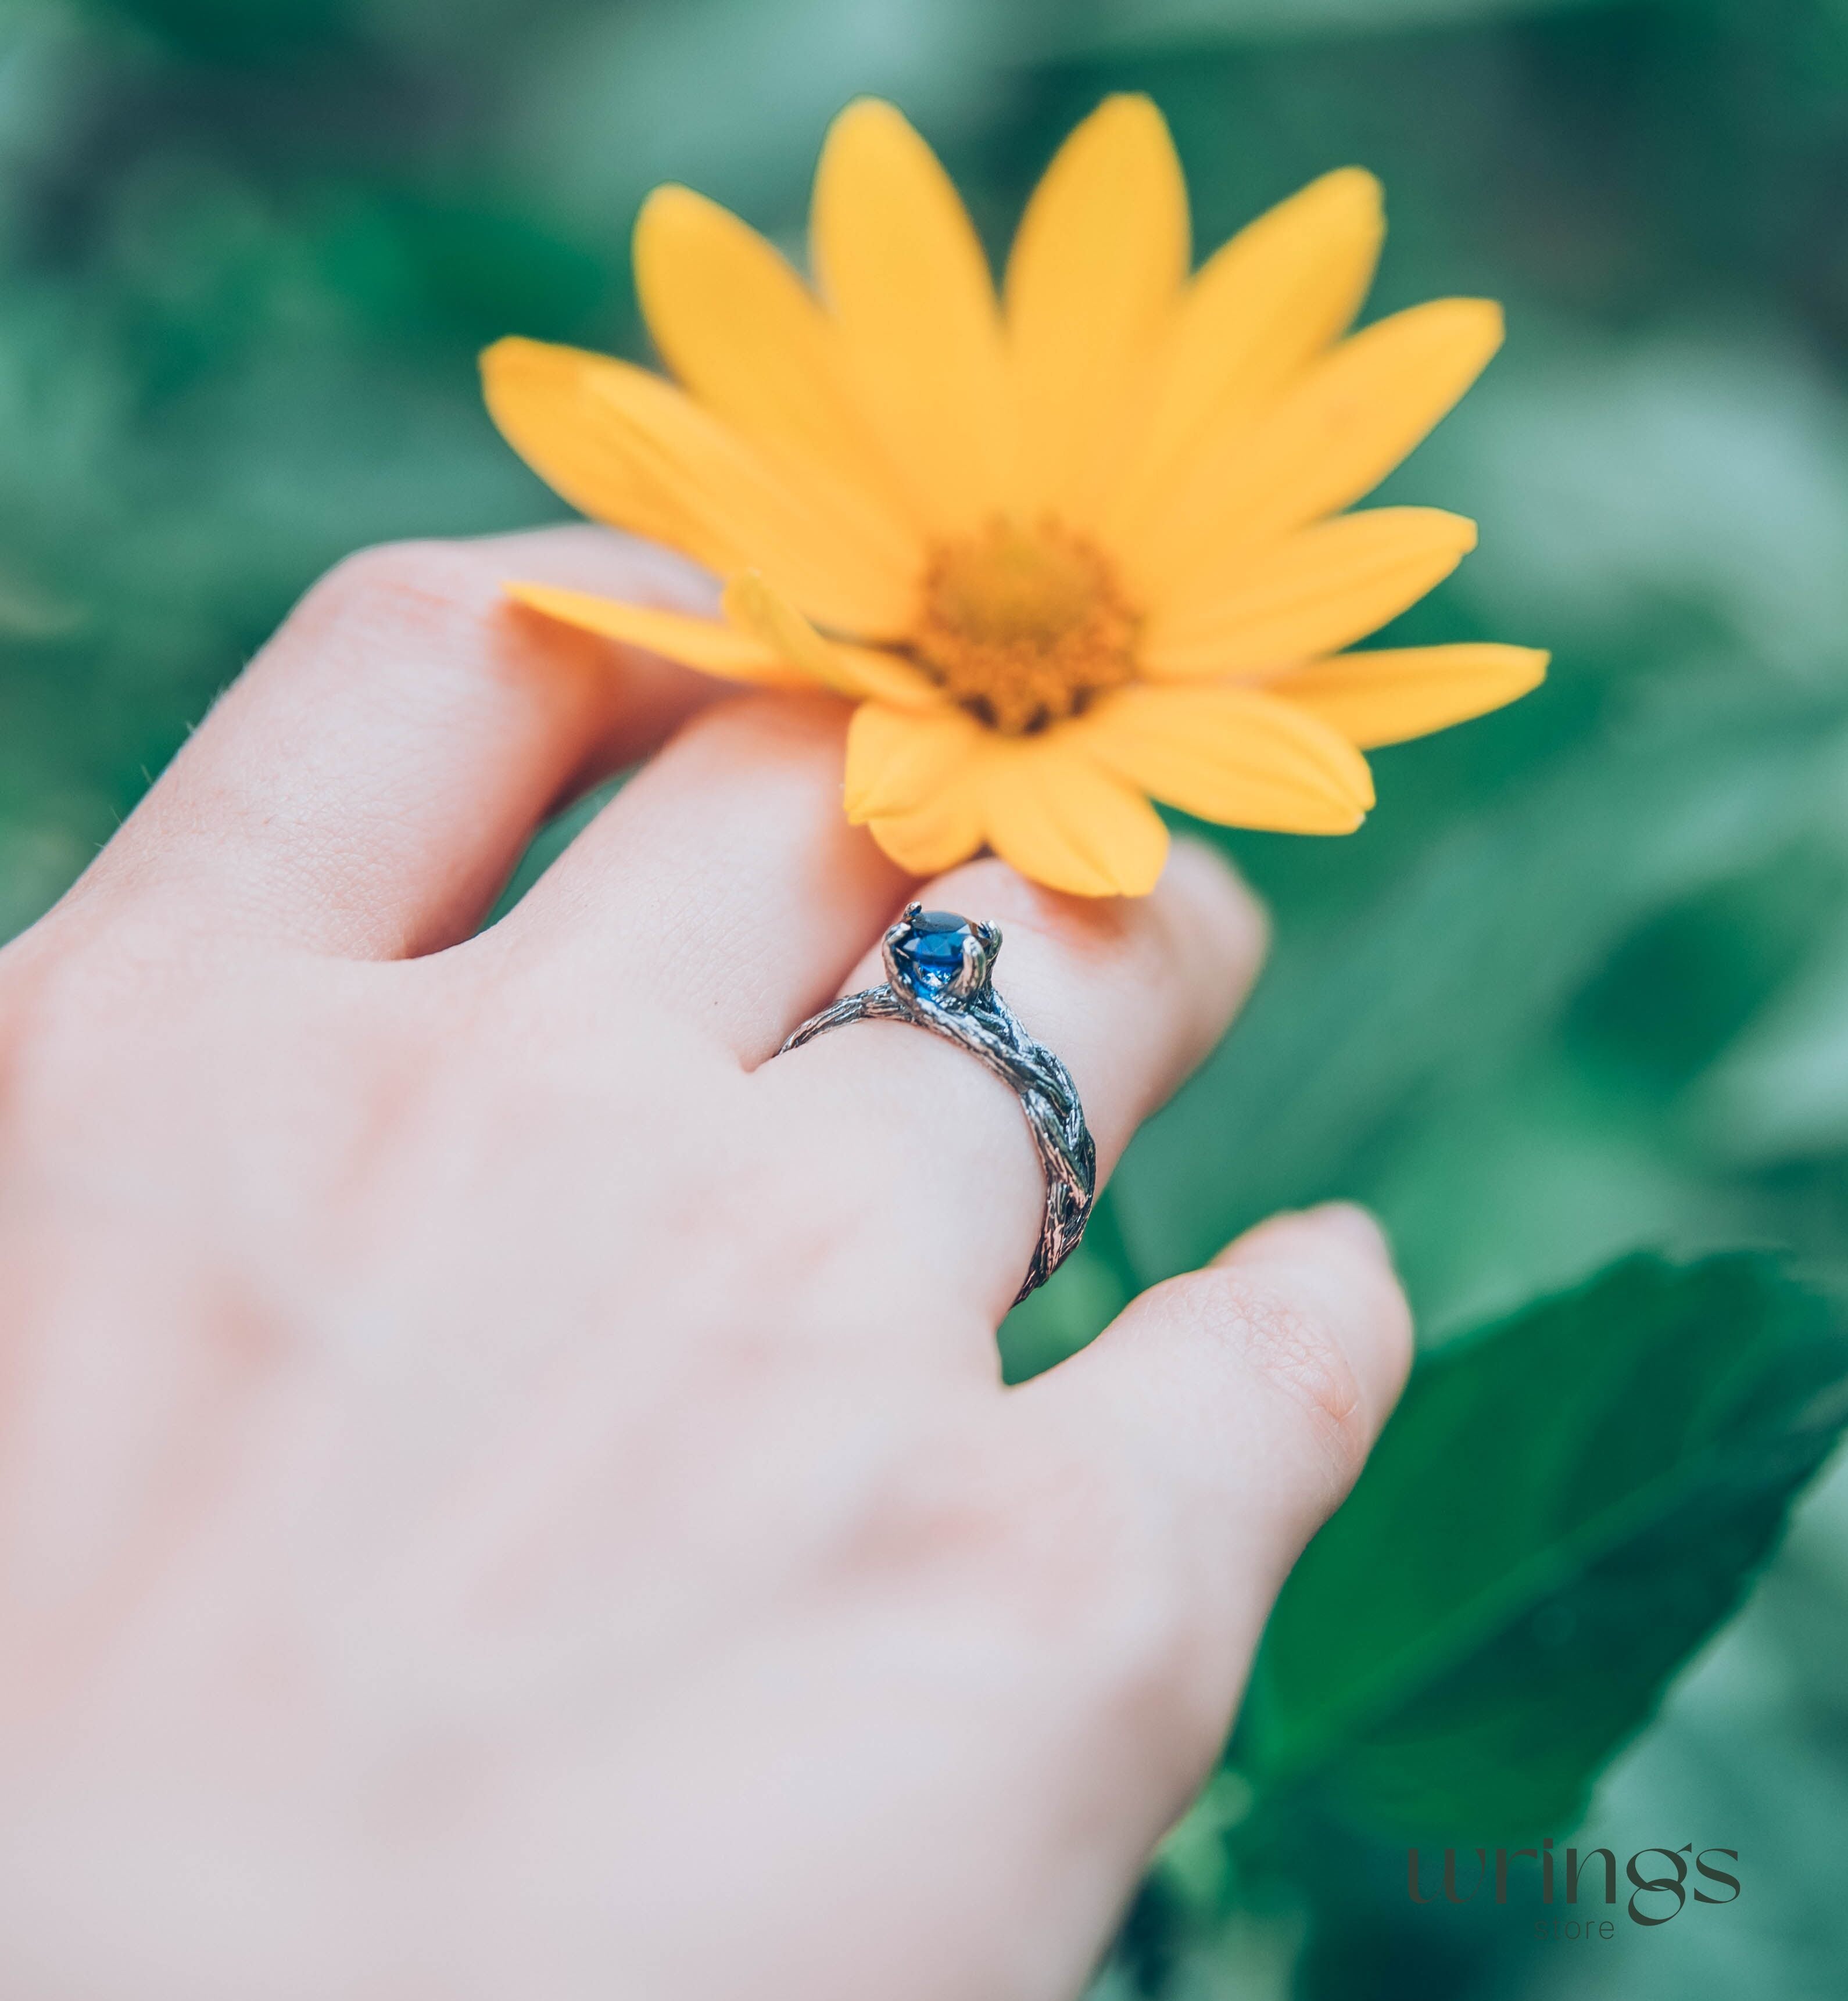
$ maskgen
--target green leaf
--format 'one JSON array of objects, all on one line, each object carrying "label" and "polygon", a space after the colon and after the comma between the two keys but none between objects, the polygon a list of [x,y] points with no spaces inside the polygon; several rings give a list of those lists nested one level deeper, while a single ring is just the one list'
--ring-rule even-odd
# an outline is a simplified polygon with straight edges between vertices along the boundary
[{"label": "green leaf", "polygon": [[1737,1254],[1679,1268],[1649,1256],[1624,1260],[1573,1293],[1541,1303],[1422,1360],[1352,1496],[1307,1551],[1279,1600],[1256,1669],[1234,1758],[1269,1807],[1293,1797],[1375,1833],[1502,1838],[1571,1826],[1603,1763],[1648,1719],[1672,1674],[1731,1612],[1777,1538],[1794,1494],[1824,1461],[1848,1417],[1848,1332],[1838,1305],[1785,1278],[1768,1257]]}]

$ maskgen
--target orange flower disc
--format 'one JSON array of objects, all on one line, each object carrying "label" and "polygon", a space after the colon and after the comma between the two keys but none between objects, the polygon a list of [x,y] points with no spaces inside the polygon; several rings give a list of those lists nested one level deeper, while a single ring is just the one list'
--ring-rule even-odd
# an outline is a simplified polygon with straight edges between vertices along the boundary
[{"label": "orange flower disc", "polygon": [[1008,736],[1035,730],[1079,712],[1091,694],[1135,677],[1133,644],[1138,620],[1120,593],[1105,558],[1091,544],[1047,520],[1026,531],[998,519],[980,535],[937,545],[927,568],[913,652],[952,700]]}]

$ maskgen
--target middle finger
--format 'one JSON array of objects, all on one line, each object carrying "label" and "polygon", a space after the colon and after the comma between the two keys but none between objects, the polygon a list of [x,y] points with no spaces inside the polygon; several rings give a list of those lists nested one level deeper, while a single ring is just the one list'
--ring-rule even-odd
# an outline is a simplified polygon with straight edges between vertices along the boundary
[{"label": "middle finger", "polygon": [[771,1055],[793,1021],[820,1003],[901,900],[907,878],[843,813],[841,789],[847,706],[831,698],[777,694],[738,697],[695,719],[618,795],[483,944],[602,993],[636,996],[751,1066]]}]

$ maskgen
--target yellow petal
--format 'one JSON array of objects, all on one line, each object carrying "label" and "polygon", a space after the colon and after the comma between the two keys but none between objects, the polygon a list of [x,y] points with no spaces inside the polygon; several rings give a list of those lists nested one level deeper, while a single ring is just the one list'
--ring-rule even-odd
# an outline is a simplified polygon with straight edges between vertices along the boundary
[{"label": "yellow petal", "polygon": [[1227,824],[1304,833],[1346,833],[1359,825],[1374,798],[1366,764],[1348,740],[1308,712],[1261,690],[1230,686],[1128,687],[1099,699],[1078,725],[1090,754],[1155,796],[1201,818]]},{"label": "yellow petal", "polygon": [[757,566],[806,611],[830,625],[875,637],[903,630],[914,605],[916,575],[854,516],[796,491],[746,444],[682,392],[653,374],[611,358],[517,339],[498,342],[482,358],[489,408],[504,434],[541,475],[588,513],[670,543],[720,572]]},{"label": "yellow petal", "polygon": [[1002,337],[991,277],[979,241],[955,190],[930,149],[892,106],[863,99],[842,113],[830,130],[817,172],[811,218],[813,260],[846,352],[849,374],[872,430],[907,489],[918,520],[934,534],[972,532],[1009,499],[1014,455]]},{"label": "yellow petal", "polygon": [[1476,545],[1476,526],[1465,518],[1429,508],[1387,508],[1336,517],[1265,548],[1210,579],[1202,572],[1189,593],[1161,605],[1152,614],[1138,650],[1141,666],[1153,678],[1224,677],[1282,664],[1315,659],[1368,635],[1423,597]]},{"label": "yellow petal", "polygon": [[722,603],[726,617],[742,635],[775,652],[812,683],[843,694],[848,691],[831,646],[757,570],[746,570],[727,582]]},{"label": "yellow petal", "polygon": [[806,686],[809,679],[765,644],[727,624],[538,583],[510,582],[503,586],[510,597],[522,605],[587,632],[640,648],[713,676],[771,686]]},{"label": "yellow petal", "polygon": [[1384,231],[1380,190],[1375,177],[1356,168],[1328,173],[1253,222],[1215,252],[1190,285],[1161,357],[1151,371],[1153,400],[1137,448],[1125,472],[1108,520],[1133,525],[1156,496],[1173,484],[1185,459],[1198,452],[1218,458],[1251,416],[1349,325],[1371,282]]},{"label": "yellow petal", "polygon": [[1126,555],[1144,602],[1155,603],[1224,562],[1230,552],[1279,536],[1357,500],[1395,467],[1457,401],[1501,343],[1501,310],[1491,301],[1450,298],[1411,308],[1365,329],[1311,367],[1221,458],[1202,458],[1167,499],[1149,512]]},{"label": "yellow petal", "polygon": [[1011,250],[1004,287],[1011,362],[1020,413],[1022,487],[1028,504],[1077,514],[1119,440],[1129,411],[1132,375],[1147,367],[1153,343],[1166,330],[1188,273],[1188,223],[1185,179],[1164,119],[1148,98],[1121,95],[1108,99],[1067,137],[1030,200]]},{"label": "yellow petal", "polygon": [[892,652],[836,641],[831,643],[837,661],[856,699],[875,700],[891,707],[916,712],[933,712],[945,705],[940,686],[909,659]]},{"label": "yellow petal", "polygon": [[1267,682],[1269,693],[1313,715],[1363,748],[1386,745],[1419,736],[1499,708],[1530,691],[1543,680],[1549,656],[1544,651],[1487,642],[1354,653],[1293,670]]},{"label": "yellow petal", "polygon": [[914,569],[921,559],[889,470],[873,445],[846,387],[838,334],[785,258],[729,211],[681,186],[658,187],[643,204],[634,233],[634,266],[640,302],[654,341],[669,367],[698,400],[799,484],[816,482],[852,500],[877,534]]},{"label": "yellow petal", "polygon": [[603,377],[626,365],[579,350],[512,337],[495,343],[480,357],[485,399],[492,418],[515,451],[551,486],[582,513],[685,551],[702,561],[710,561],[708,552],[694,547],[695,528],[658,489],[646,481],[626,449],[621,426],[611,422],[596,386]]},{"label": "yellow petal", "polygon": [[804,682],[854,699],[876,698],[900,707],[935,707],[941,700],[935,685],[920,669],[892,654],[825,639],[760,572],[747,570],[728,582],[722,600],[727,619],[753,644],[773,652]]},{"label": "yellow petal", "polygon": [[1153,889],[1166,859],[1169,840],[1165,826],[1142,793],[1091,760],[1073,733],[1057,729],[1032,739],[990,736],[980,772],[984,828],[990,846],[1023,875],[1056,889],[1085,896],[1144,895]]},{"label": "yellow petal", "polygon": [[920,712],[868,700],[858,707],[849,726],[847,746],[844,798],[847,818],[855,824],[915,815],[946,793],[959,792],[982,759],[983,729],[971,715],[952,705],[941,702],[931,712]]},{"label": "yellow petal", "polygon": [[875,817],[868,823],[868,830],[879,846],[901,868],[919,877],[938,875],[968,859],[984,844],[979,775],[973,770],[963,773],[923,805],[905,814]]}]

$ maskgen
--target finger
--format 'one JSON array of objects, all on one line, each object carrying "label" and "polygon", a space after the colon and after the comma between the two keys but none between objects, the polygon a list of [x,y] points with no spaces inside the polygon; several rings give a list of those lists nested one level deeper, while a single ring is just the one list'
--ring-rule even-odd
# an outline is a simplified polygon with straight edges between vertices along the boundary
[{"label": "finger", "polygon": [[621,790],[512,914],[478,945],[534,963],[545,977],[641,997],[715,1038],[749,1066],[770,1056],[794,1021],[833,995],[846,970],[896,909],[909,881],[862,830],[848,825],[840,803],[847,705],[830,697],[747,695],[701,714]]},{"label": "finger", "polygon": [[468,542],[401,544],[361,552],[322,579],[205,720],[81,884],[75,907],[114,909],[127,897],[155,898],[190,920],[357,957],[414,956],[465,936],[486,908],[539,821],[572,788],[649,750],[715,690],[715,684],[652,656],[583,635],[510,605],[500,588],[509,573],[659,602],[693,604],[701,589],[697,572],[658,551],[601,531],[575,527]]},{"label": "finger", "polygon": [[1141,1295],[1092,1345],[1016,1394],[1024,1419],[1078,1433],[1106,1463],[1115,1462],[1159,1523],[1197,1648],[1202,1727],[1216,1741],[1276,1591],[1310,1535],[1346,1494],[1401,1389],[1411,1356],[1411,1317],[1381,1231],[1366,1212],[1342,1203],[1275,1218],[1238,1240],[1206,1269],[1175,1279]]},{"label": "finger", "polygon": [[[1230,1021],[1261,965],[1268,930],[1261,907],[1226,863],[1204,844],[1178,840],[1157,888],[1146,898],[1096,900],[1064,896],[1028,883],[1004,864],[989,859],[960,868],[916,893],[924,905],[999,923],[1004,934],[994,983],[1028,1032],[1070,1068],[1098,1147],[1100,1176],[1106,1175],[1136,1129],[1205,1057]],[[757,1074],[766,1092],[851,1107],[853,1149],[861,1171],[893,1191],[891,1214],[903,1220],[907,1254],[927,1261],[941,1279],[967,1279],[994,1322],[1013,1297],[1038,1238],[1044,1202],[1044,1179],[1014,1094],[965,1051],[904,1023],[869,1021],[845,1027],[767,1065]],[[846,979],[849,991],[883,980],[877,952],[869,952]]]},{"label": "finger", "polygon": [[1233,1274],[1237,1282],[1265,1296],[1282,1300],[1307,1324],[1331,1334],[1352,1376],[1352,1409],[1347,1422],[1359,1427],[1359,1457],[1363,1458],[1399,1397],[1410,1362],[1411,1322],[1384,1233],[1369,1211],[1349,1202],[1329,1202],[1306,1212],[1281,1213],[1249,1230],[1217,1255],[1209,1271]]}]

